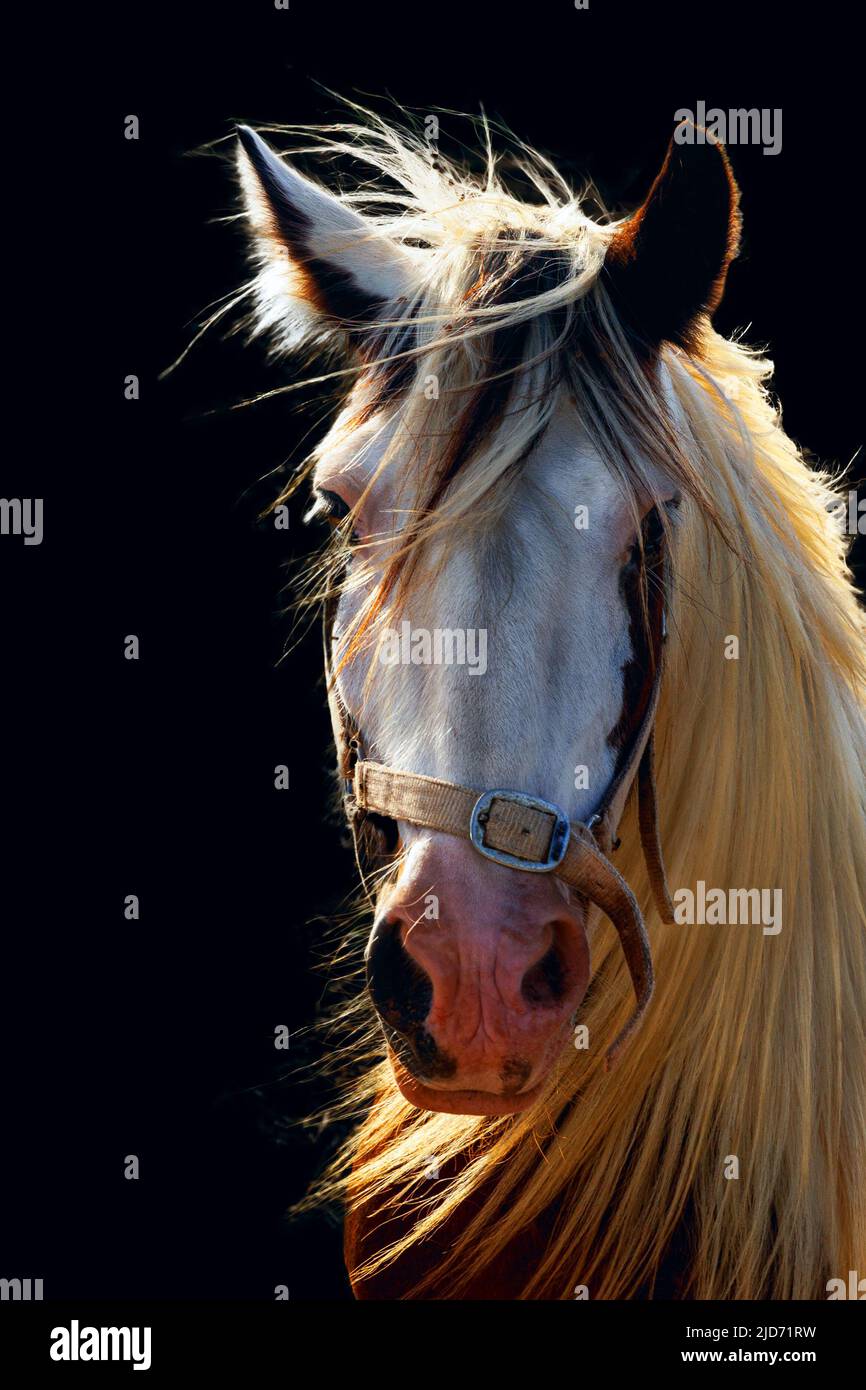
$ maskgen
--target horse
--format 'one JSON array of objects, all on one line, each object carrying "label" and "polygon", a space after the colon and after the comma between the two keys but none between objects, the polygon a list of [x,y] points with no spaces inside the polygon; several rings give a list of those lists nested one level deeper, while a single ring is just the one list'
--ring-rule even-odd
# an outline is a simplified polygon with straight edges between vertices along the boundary
[{"label": "horse", "polygon": [[[282,154],[249,126],[238,129],[236,164],[252,263],[250,324],[280,354],[312,353],[340,398],[330,426],[278,500],[311,480],[310,513],[332,532],[313,577],[325,616],[326,676],[342,789],[373,921],[363,957],[377,1027],[349,1088],[358,1123],[316,1193],[346,1202],[346,1260],[355,1297],[459,1299],[825,1298],[827,1281],[866,1266],[866,1189],[862,1181],[866,1092],[866,653],[864,618],[849,570],[838,479],[810,462],[783,429],[768,357],[712,327],[740,240],[740,193],[721,143],[679,127],[644,202],[617,219],[578,196],[548,158],[518,141],[507,181],[486,121],[476,162],[448,161],[422,134],[358,110],[335,126],[275,128],[292,147]],[[331,188],[302,170],[318,158],[352,170]],[[753,906],[769,891],[781,907],[770,928]]]}]

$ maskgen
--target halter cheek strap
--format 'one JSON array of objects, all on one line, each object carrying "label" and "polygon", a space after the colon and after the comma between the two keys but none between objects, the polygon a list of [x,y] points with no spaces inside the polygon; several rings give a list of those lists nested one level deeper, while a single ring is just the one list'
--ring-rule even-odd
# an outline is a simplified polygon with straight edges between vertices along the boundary
[{"label": "halter cheek strap", "polygon": [[360,842],[363,828],[371,815],[468,838],[480,854],[510,868],[526,872],[551,873],[605,912],[617,931],[634,988],[637,1007],[606,1054],[606,1066],[612,1066],[639,1025],[652,996],[654,982],[650,944],[640,909],[633,893],[607,856],[618,846],[616,834],[630,792],[637,787],[639,830],[651,888],[663,922],[675,920],[660,845],[653,761],[653,733],[661,685],[664,621],[655,645],[653,683],[639,727],[600,808],[585,822],[570,822],[560,808],[549,802],[509,789],[480,790],[364,760],[361,734],[345,707],[331,675],[329,645],[333,604],[328,602],[325,614],[326,675],[329,701],[344,788],[344,809],[352,832],[360,875],[365,883]]}]

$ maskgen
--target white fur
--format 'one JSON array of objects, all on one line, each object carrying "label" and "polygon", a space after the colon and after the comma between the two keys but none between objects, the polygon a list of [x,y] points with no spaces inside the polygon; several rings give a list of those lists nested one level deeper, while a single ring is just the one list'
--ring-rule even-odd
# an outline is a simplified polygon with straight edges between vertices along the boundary
[{"label": "white fur", "polygon": [[[442,573],[426,582],[413,582],[410,600],[401,615],[415,627],[487,629],[488,665],[485,675],[473,677],[466,666],[376,664],[372,683],[365,688],[369,660],[356,658],[340,675],[341,695],[363,724],[367,757],[410,771],[441,777],[473,787],[510,787],[541,796],[565,808],[572,818],[585,819],[599,803],[613,773],[616,752],[607,741],[623,706],[623,667],[630,657],[629,618],[618,580],[634,535],[629,510],[618,486],[582,434],[574,410],[563,401],[536,450],[524,465],[506,514],[483,540],[469,539],[462,546],[449,539],[449,556]],[[400,530],[405,499],[391,468],[373,476],[394,428],[379,421],[364,426],[370,440],[339,443],[331,455],[326,439],[314,482],[352,502],[370,485],[358,523],[366,536]],[[369,588],[365,583],[342,596],[337,619],[337,646]],[[574,528],[575,507],[589,507],[588,529]],[[589,789],[575,788],[575,768],[588,768]],[[364,568],[363,549],[354,564]]]}]

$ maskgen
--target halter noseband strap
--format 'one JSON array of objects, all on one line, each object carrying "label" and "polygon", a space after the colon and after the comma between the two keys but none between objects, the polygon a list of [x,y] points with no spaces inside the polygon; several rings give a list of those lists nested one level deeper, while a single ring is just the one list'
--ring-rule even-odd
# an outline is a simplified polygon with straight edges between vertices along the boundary
[{"label": "halter noseband strap", "polygon": [[649,699],[629,750],[601,804],[587,822],[570,822],[557,805],[506,788],[481,791],[439,779],[384,766],[364,759],[361,734],[344,705],[330,671],[330,627],[335,605],[329,598],[325,606],[325,664],[328,695],[344,788],[344,809],[352,832],[359,871],[365,879],[359,842],[362,828],[370,814],[394,822],[405,822],[469,839],[482,855],[508,867],[527,872],[550,872],[606,913],[617,931],[635,991],[636,1009],[605,1055],[610,1069],[639,1024],[653,995],[653,970],[649,940],[641,912],[632,891],[610,861],[609,854],[618,847],[616,833],[632,786],[637,785],[639,830],[653,896],[664,923],[675,920],[660,846],[653,761],[653,733],[661,685],[664,621],[653,653],[654,675]]}]

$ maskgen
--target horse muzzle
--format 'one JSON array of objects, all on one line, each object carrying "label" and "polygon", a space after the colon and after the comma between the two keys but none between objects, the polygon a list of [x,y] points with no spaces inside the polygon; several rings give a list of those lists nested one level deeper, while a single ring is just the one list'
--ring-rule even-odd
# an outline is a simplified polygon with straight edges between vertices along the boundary
[{"label": "horse muzzle", "polygon": [[424,1108],[479,1114],[511,1113],[528,1107],[566,1043],[589,980],[589,953],[583,904],[571,898],[552,877],[513,871],[477,854],[471,843],[443,833],[426,832],[414,837],[395,883],[384,893],[366,953],[368,986],[386,1035],[396,1079],[406,1097]]}]

